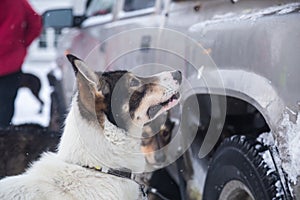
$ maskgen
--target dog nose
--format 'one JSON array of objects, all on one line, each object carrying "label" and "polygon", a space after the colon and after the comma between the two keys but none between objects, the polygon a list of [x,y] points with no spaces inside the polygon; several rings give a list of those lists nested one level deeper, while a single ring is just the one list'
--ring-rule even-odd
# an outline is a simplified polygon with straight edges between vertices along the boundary
[{"label": "dog nose", "polygon": [[182,80],[182,75],[181,71],[177,70],[178,71],[172,72],[173,79],[178,81],[179,84],[181,84]]},{"label": "dog nose", "polygon": [[155,157],[154,155],[156,162],[161,163],[165,161],[166,159],[166,157],[164,153],[162,152],[155,152]]}]

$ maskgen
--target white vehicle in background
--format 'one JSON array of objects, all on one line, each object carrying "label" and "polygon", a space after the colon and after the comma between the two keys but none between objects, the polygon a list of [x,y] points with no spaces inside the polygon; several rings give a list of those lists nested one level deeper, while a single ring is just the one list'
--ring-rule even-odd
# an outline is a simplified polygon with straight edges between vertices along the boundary
[{"label": "white vehicle in background", "polygon": [[187,86],[183,91],[181,107],[172,113],[172,117],[178,119],[177,134],[182,135],[187,139],[178,141],[176,152],[172,154],[170,160],[175,160],[181,152],[183,156],[176,162],[180,168],[177,172],[172,164],[167,169],[179,186],[182,199],[199,199],[202,194],[203,199],[229,199],[233,200],[244,199],[300,199],[300,145],[300,120],[298,116],[300,95],[299,89],[300,83],[299,53],[300,45],[300,2],[290,0],[263,1],[249,0],[234,1],[212,0],[183,0],[179,1],[157,0],[127,0],[113,1],[89,0],[74,4],[75,15],[72,8],[48,11],[44,13],[44,26],[59,29],[71,26],[70,32],[64,35],[59,43],[57,63],[62,71],[62,88],[59,96],[63,96],[62,109],[68,105],[73,89],[73,72],[63,55],[67,51],[85,59],[89,66],[101,71],[122,69],[131,70],[145,75],[172,68],[180,69],[184,75]]}]

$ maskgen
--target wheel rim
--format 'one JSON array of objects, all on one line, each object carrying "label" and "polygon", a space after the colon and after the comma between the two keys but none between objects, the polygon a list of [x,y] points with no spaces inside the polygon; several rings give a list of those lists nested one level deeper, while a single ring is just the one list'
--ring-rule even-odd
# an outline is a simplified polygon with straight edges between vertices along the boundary
[{"label": "wheel rim", "polygon": [[242,200],[240,199],[247,200],[255,200],[251,192],[247,186],[241,182],[237,180],[234,180],[227,182],[222,191],[220,195],[219,200]]}]

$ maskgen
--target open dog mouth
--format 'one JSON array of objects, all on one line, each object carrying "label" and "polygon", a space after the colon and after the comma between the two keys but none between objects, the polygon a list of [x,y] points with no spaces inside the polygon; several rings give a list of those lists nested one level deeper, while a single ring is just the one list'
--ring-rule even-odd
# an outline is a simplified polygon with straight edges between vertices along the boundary
[{"label": "open dog mouth", "polygon": [[147,112],[148,115],[150,119],[152,119],[156,116],[158,112],[162,110],[164,111],[168,110],[177,104],[180,97],[180,95],[178,91],[177,93],[176,93],[169,98],[168,100],[153,106],[150,106]]}]

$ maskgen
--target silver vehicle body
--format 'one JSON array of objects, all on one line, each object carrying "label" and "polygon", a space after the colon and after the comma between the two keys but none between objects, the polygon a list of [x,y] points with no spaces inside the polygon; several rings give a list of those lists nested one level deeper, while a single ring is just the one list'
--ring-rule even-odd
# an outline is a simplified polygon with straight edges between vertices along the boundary
[{"label": "silver vehicle body", "polygon": [[[71,30],[69,34],[63,36],[58,49],[61,53],[57,61],[63,72],[65,95],[68,102],[73,90],[73,74],[65,59],[62,52],[66,50],[85,59],[88,64],[99,70],[106,70],[121,69],[134,70],[138,73],[147,74],[162,70],[169,69],[165,66],[175,66],[183,71],[186,79],[190,86],[189,91],[182,99],[183,103],[192,96],[206,94],[224,95],[242,100],[256,108],[262,115],[275,139],[275,143],[279,153],[275,164],[290,176],[290,172],[284,171],[291,168],[292,163],[300,163],[291,159],[300,159],[299,154],[291,155],[291,144],[291,140],[287,126],[294,127],[298,116],[300,96],[299,88],[300,60],[300,4],[295,1],[279,0],[274,1],[242,0],[233,5],[229,0],[195,1],[169,1],[157,0],[153,7],[130,12],[123,11],[124,1],[116,1],[110,14],[89,17],[83,21],[80,28]],[[211,85],[209,89],[199,79],[199,69],[204,68],[214,63],[222,84]],[[295,197],[300,198],[299,181],[299,175],[297,181],[288,176]],[[201,64],[195,63],[207,53],[212,60],[201,60]],[[162,67],[147,68],[149,62],[159,63]],[[170,49],[174,51],[170,54],[162,51],[156,51],[152,49]],[[238,114],[244,112],[237,109],[230,109],[231,114]],[[191,112],[186,120],[192,120]],[[199,56],[199,46],[202,51],[203,55]],[[194,42],[199,45],[189,45]],[[146,68],[136,67],[146,65]],[[299,149],[299,145],[294,147]],[[171,32],[175,34],[166,34]]]}]

